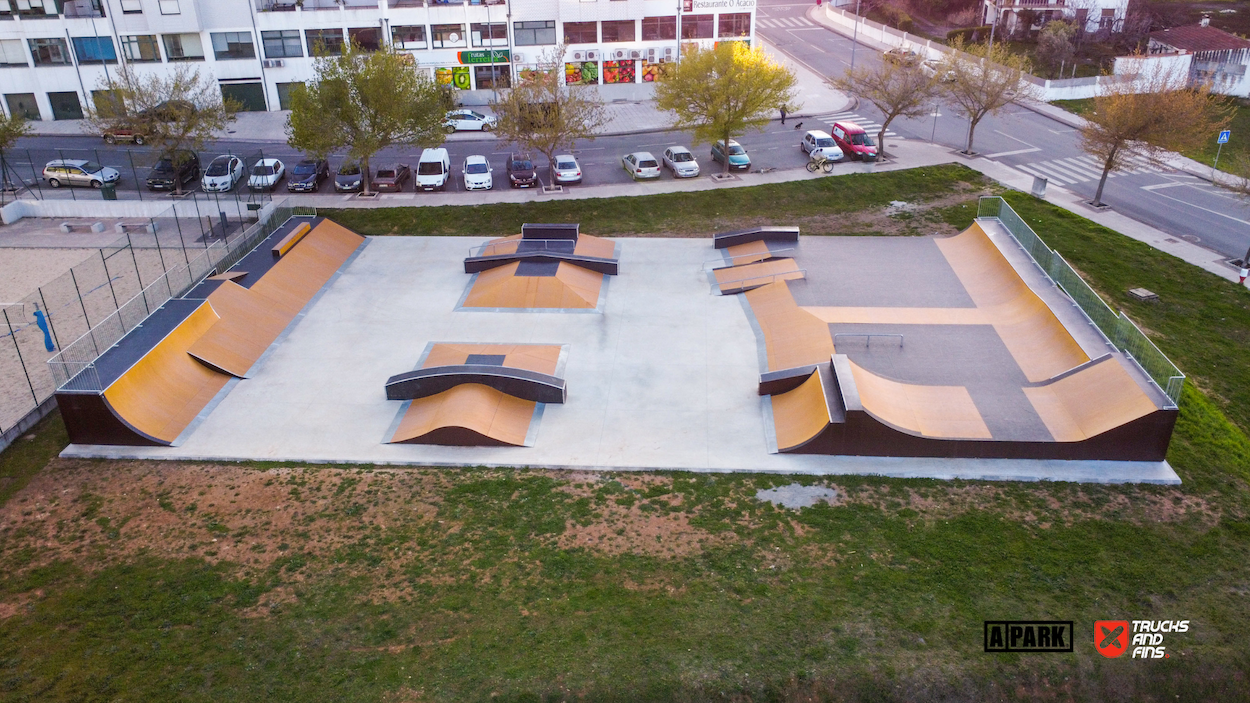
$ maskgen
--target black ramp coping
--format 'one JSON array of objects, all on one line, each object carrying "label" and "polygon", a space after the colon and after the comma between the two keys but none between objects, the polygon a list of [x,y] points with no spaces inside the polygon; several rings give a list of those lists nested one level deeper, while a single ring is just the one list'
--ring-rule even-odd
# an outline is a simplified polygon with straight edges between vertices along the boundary
[{"label": "black ramp coping", "polygon": [[578,238],[580,225],[576,223],[525,223],[522,227],[522,239],[565,239],[574,240]]},{"label": "black ramp coping", "polygon": [[520,399],[546,403],[563,403],[566,398],[565,381],[557,377],[529,370],[492,365],[476,364],[466,364],[419,369],[390,377],[386,384],[387,400],[412,400],[438,394],[461,384],[472,383],[485,385]]},{"label": "black ramp coping", "polygon": [[[301,224],[309,223],[313,229],[326,218],[291,217],[272,233],[258,244],[228,271],[246,271],[248,275],[234,282],[245,288],[249,288],[266,274],[280,259],[272,256],[272,248],[283,238]],[[220,285],[221,281],[204,281],[189,292],[185,297],[205,298]]]},{"label": "black ramp coping", "polygon": [[522,260],[518,265],[515,274],[517,276],[532,277],[553,277],[558,273],[559,261],[544,261]]},{"label": "black ramp coping", "polygon": [[[171,299],[155,311],[140,324],[127,333],[117,344],[107,350],[94,362],[102,389],[106,389],[174,330],[204,302],[203,300]],[[74,387],[72,382],[69,387]]]},{"label": "black ramp coping", "polygon": [[764,226],[714,234],[714,248],[720,249],[756,241],[798,243],[800,230],[797,226]]},{"label": "black ramp coping", "polygon": [[577,244],[575,240],[567,239],[549,240],[545,241],[533,240],[528,241],[524,240],[519,242],[516,251],[519,254],[539,252],[547,252],[567,254],[574,254]]}]

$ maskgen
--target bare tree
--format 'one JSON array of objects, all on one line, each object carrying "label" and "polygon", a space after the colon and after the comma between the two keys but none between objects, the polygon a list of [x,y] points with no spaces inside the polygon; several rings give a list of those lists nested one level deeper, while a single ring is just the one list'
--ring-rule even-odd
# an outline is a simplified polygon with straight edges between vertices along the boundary
[{"label": "bare tree", "polygon": [[1076,31],[1074,24],[1061,20],[1056,20],[1047,23],[1041,30],[1037,44],[1036,51],[1038,59],[1050,69],[1050,75],[1055,77],[1065,65],[1070,64],[1075,55],[1075,46],[1073,41]]},{"label": "bare tree", "polygon": [[5,152],[12,148],[20,138],[27,136],[30,132],[30,126],[27,120],[21,115],[15,113],[11,116],[6,116],[0,111],[0,174],[0,178],[3,182],[3,190],[8,191],[14,187],[10,179],[9,167],[5,158]]},{"label": "bare tree", "polygon": [[878,135],[880,155],[884,156],[885,134],[893,120],[898,117],[912,118],[922,116],[931,105],[939,89],[938,77],[945,74],[936,72],[933,76],[927,75],[919,63],[900,61],[883,61],[874,66],[848,70],[843,77],[832,79],[831,83],[838,89],[871,103],[884,115]]},{"label": "bare tree", "polygon": [[[146,142],[154,147],[157,154],[169,156],[175,168],[180,168],[188,157],[188,151],[199,151],[234,119],[234,114],[241,107],[236,101],[224,99],[216,82],[201,75],[196,67],[185,63],[172,65],[171,70],[158,72],[140,72],[128,65],[120,66],[101,81],[100,88],[106,91],[98,104],[90,108],[86,116],[86,123],[98,133],[107,133],[117,130],[129,130],[143,137]],[[175,193],[182,194],[182,181],[175,177]]]},{"label": "bare tree", "polygon": [[1104,167],[1092,204],[1101,205],[1101,197],[1109,173],[1123,169],[1134,156],[1158,162],[1167,152],[1196,150],[1211,136],[1228,124],[1231,118],[1231,109],[1211,98],[1209,83],[1190,88],[1186,75],[1157,66],[1112,84],[1095,97],[1093,110],[1085,116],[1086,123],[1081,132],[1083,150],[1101,161]]},{"label": "bare tree", "polygon": [[1032,93],[1032,85],[1024,80],[1032,67],[1026,58],[1013,54],[1001,43],[991,46],[984,44],[966,45],[958,35],[951,43],[952,50],[944,60],[939,69],[941,73],[950,75],[953,79],[943,84],[944,92],[959,113],[968,118],[969,126],[965,154],[972,154],[976,126],[985,116],[997,113],[1008,105],[1021,101]]},{"label": "bare tree", "polygon": [[514,142],[526,150],[536,151],[546,156],[550,168],[554,168],[555,156],[563,151],[571,151],[577,139],[593,139],[597,131],[607,123],[607,115],[603,103],[596,90],[590,86],[565,85],[563,59],[567,46],[559,45],[542,55],[536,69],[522,71],[516,86],[504,92],[501,97],[490,104],[498,120],[495,130],[504,140]]}]

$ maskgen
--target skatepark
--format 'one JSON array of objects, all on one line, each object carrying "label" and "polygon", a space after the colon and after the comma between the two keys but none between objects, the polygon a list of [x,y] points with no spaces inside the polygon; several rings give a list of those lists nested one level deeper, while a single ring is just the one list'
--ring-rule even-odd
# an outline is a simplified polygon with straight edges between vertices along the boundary
[{"label": "skatepark", "polygon": [[763,228],[696,239],[603,239],[577,232],[576,225],[534,225],[494,237],[360,237],[322,217],[292,217],[238,263],[164,306],[57,392],[72,441],[63,456],[195,460],[249,460],[444,466],[539,466],[556,468],[730,471],[997,479],[1178,483],[1164,458],[1177,412],[1171,393],[1106,336],[996,217],[980,217],[954,237],[802,237],[797,229]]}]

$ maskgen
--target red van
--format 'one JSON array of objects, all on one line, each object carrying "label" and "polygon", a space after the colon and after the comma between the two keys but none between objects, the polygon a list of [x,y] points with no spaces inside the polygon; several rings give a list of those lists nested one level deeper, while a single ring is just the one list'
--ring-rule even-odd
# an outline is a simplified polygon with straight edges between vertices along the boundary
[{"label": "red van", "polygon": [[840,122],[832,124],[831,133],[832,137],[847,157],[867,161],[873,161],[877,159],[878,149],[873,138],[866,133],[864,129],[851,122]]}]

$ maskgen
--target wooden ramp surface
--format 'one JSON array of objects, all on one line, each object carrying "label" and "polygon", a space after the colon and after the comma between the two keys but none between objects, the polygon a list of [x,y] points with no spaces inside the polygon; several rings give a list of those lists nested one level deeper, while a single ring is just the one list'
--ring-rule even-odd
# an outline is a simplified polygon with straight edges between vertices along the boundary
[{"label": "wooden ramp surface", "polygon": [[501,445],[524,446],[536,405],[534,401],[522,400],[480,384],[463,384],[438,394],[412,401],[389,442],[394,443],[421,443],[467,445]]},{"label": "wooden ramp surface", "polygon": [[[573,249],[574,255],[601,258],[612,258],[615,253],[615,244],[609,240],[585,234],[579,234]],[[501,256],[515,254],[521,249],[521,241],[527,241],[532,243],[536,240],[523,240],[521,235],[511,235],[487,242],[478,256]],[[571,240],[555,240],[561,242]],[[539,248],[532,251],[540,251]]]},{"label": "wooden ramp surface", "polygon": [[716,269],[714,276],[721,294],[726,295],[739,293],[778,281],[803,279],[805,275],[792,258],[779,258],[774,260],[743,264]]},{"label": "wooden ramp surface", "polygon": [[1023,389],[1030,402],[1056,441],[1071,442],[1088,439],[1159,410],[1157,406],[1142,390],[1114,357],[1107,358],[1052,383]]},{"label": "wooden ramp surface", "polygon": [[501,355],[505,357],[502,365],[511,368],[523,369],[549,375],[555,375],[561,351],[560,345],[514,344],[485,344],[435,343],[423,363],[422,368],[433,368],[441,366],[454,366],[466,364],[469,355]]},{"label": "wooden ramp surface", "polygon": [[783,452],[799,446],[816,437],[831,421],[831,415],[827,403],[819,372],[813,372],[806,381],[792,390],[771,396],[773,419],[778,450]]},{"label": "wooden ramp surface", "polygon": [[929,386],[903,383],[878,376],[849,361],[862,407],[873,416],[902,430],[925,437],[956,439],[991,439],[991,434],[966,388],[961,386]]},{"label": "wooden ramp surface", "polygon": [[514,262],[479,273],[463,304],[467,308],[556,309],[592,309],[597,308],[604,275],[566,262],[560,262],[555,276],[516,276],[520,262]]},{"label": "wooden ramp surface", "polygon": [[772,258],[772,254],[766,242],[761,240],[730,246],[724,250],[729,259],[729,266],[736,266],[754,263]]},{"label": "wooden ramp surface", "polygon": [[205,302],[104,391],[103,395],[113,412],[133,429],[151,439],[166,445],[171,444],[230,379],[228,375],[214,371],[192,358],[187,352],[193,343],[219,320],[210,303]]},{"label": "wooden ramp surface", "polygon": [[745,293],[755,318],[764,336],[769,370],[775,371],[818,363],[827,363],[834,351],[833,341],[827,324],[797,305],[785,281],[765,285]]}]

